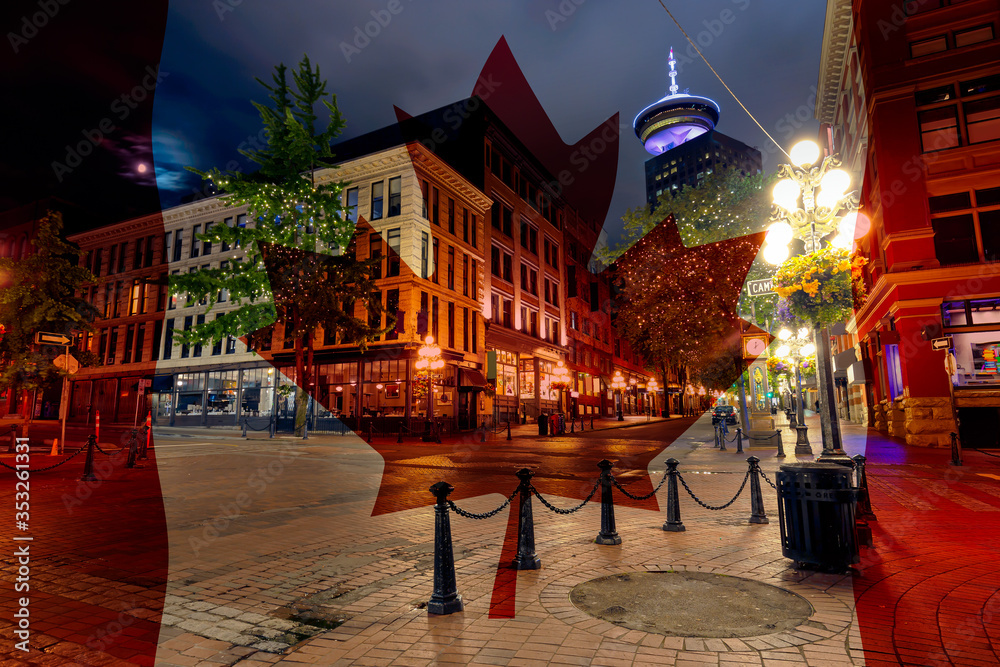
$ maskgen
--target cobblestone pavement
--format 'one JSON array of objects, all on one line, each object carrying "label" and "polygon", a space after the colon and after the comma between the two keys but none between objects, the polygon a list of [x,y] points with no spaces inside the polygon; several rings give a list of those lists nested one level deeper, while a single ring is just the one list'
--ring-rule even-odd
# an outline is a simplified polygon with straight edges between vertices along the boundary
[{"label": "cobblestone pavement", "polygon": [[[731,499],[746,472],[746,455],[760,456],[762,468],[773,481],[779,463],[795,461],[792,435],[783,432],[788,458],[775,459],[775,449],[714,450],[707,417],[562,437],[489,441],[476,450],[459,439],[437,450],[419,442],[367,444],[355,437],[249,441],[212,432],[210,437],[161,438],[154,465],[113,476],[70,516],[59,499],[64,488],[76,488],[82,456],[51,473],[38,473],[37,536],[50,546],[32,603],[34,652],[27,657],[11,650],[14,560],[3,555],[0,665],[150,665],[194,665],[429,665],[433,664],[764,665],[998,664],[991,648],[997,636],[996,517],[1000,516],[1000,459],[967,450],[963,469],[950,469],[946,450],[914,450],[847,424],[847,450],[869,455],[876,549],[864,549],[855,577],[798,571],[781,555],[775,493],[764,483],[764,504],[771,523],[751,526],[748,491],[726,510],[712,512],[697,505],[681,490],[682,533],[663,532],[666,487],[648,502],[627,501],[615,490],[619,546],[595,545],[601,515],[596,501],[573,515],[556,515],[534,502],[536,547],[543,569],[518,572],[507,569],[517,522],[512,509],[482,522],[451,515],[458,585],[466,610],[438,618],[423,609],[432,589],[433,515],[426,480],[445,479],[455,485],[457,505],[476,513],[495,509],[515,486],[512,472],[525,463],[538,464],[535,486],[560,508],[576,505],[594,483],[596,461],[605,456],[617,461],[615,472],[632,493],[648,493],[660,481],[666,457],[676,457],[691,489],[709,504],[720,505]],[[775,584],[805,597],[815,610],[809,621],[791,631],[741,639],[665,638],[588,617],[568,602],[569,589],[584,580],[623,572],[668,569],[710,571]],[[377,510],[384,478],[390,461],[409,471],[425,504]],[[459,492],[471,472],[490,482],[483,468],[492,468],[497,490]],[[14,502],[9,476],[0,478],[4,515]],[[512,617],[498,617],[497,610],[509,607]],[[155,523],[161,487],[163,512]],[[628,471],[638,461],[647,471]]]}]

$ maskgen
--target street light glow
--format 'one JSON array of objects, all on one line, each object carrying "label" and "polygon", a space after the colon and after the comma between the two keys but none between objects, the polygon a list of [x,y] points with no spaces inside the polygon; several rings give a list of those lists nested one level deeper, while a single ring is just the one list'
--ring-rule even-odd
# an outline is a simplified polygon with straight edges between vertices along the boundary
[{"label": "street light glow", "polygon": [[793,336],[793,332],[786,328],[782,328],[778,333],[779,340],[785,341],[789,340]]},{"label": "street light glow", "polygon": [[763,254],[765,261],[773,265],[778,265],[784,262],[789,257],[789,251],[787,246],[783,245],[775,245],[769,244],[764,247]]},{"label": "street light glow", "polygon": [[791,225],[784,221],[777,221],[770,225],[766,237],[766,243],[770,245],[784,246],[789,244],[793,237],[794,233]]},{"label": "street light glow", "polygon": [[774,187],[772,191],[772,199],[775,204],[786,210],[790,211],[796,209],[798,205],[798,201],[801,194],[801,188],[794,180],[786,178],[778,182]]},{"label": "street light glow", "polygon": [[793,163],[798,166],[803,168],[811,166],[819,159],[820,153],[820,148],[816,143],[810,140],[805,140],[799,142],[792,147],[789,155]]}]

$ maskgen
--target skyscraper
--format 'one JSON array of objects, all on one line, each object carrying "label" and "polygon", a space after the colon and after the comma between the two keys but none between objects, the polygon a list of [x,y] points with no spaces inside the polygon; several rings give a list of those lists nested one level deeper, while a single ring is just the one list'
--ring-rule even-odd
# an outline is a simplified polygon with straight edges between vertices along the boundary
[{"label": "skyscraper", "polygon": [[711,99],[680,92],[676,80],[676,60],[671,48],[668,61],[671,84],[668,95],[640,111],[633,123],[634,130],[647,151],[654,156],[645,163],[646,194],[648,203],[652,204],[664,192],[678,189],[684,185],[695,185],[702,178],[718,169],[735,169],[746,175],[760,173],[762,165],[762,156],[758,150],[715,130],[720,116],[720,106]]}]

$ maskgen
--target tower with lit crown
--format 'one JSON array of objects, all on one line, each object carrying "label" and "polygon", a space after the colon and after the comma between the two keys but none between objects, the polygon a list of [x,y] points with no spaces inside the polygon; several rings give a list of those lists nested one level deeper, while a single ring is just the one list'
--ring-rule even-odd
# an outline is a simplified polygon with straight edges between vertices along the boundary
[{"label": "tower with lit crown", "polygon": [[654,156],[646,162],[646,190],[648,203],[653,204],[662,192],[679,189],[683,185],[694,185],[701,178],[717,169],[738,169],[745,175],[759,173],[762,167],[762,156],[758,150],[715,130],[720,117],[720,106],[709,98],[678,91],[676,61],[672,47],[668,60],[670,84],[668,94],[639,112],[632,123],[635,133],[648,153]]}]

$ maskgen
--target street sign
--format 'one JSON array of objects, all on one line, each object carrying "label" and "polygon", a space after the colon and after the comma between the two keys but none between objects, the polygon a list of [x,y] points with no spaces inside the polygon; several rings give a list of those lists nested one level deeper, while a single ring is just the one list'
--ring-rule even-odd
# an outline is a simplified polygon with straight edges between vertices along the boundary
[{"label": "street sign", "polygon": [[68,345],[72,342],[72,338],[65,334],[46,332],[36,332],[34,340],[35,344],[60,345]]},{"label": "street sign", "polygon": [[932,340],[932,350],[944,350],[949,349],[953,346],[952,341],[952,337],[948,337],[938,338]]},{"label": "street sign", "polygon": [[71,355],[62,354],[54,358],[52,363],[56,367],[62,370],[66,370],[71,375],[79,371],[79,362]]},{"label": "street sign", "polygon": [[138,390],[142,391],[143,390],[150,387],[152,380],[150,379],[140,379],[138,382]]},{"label": "street sign", "polygon": [[773,287],[773,279],[752,280],[747,282],[747,292],[749,296],[758,296],[774,294]]}]

